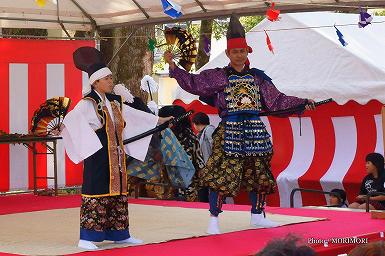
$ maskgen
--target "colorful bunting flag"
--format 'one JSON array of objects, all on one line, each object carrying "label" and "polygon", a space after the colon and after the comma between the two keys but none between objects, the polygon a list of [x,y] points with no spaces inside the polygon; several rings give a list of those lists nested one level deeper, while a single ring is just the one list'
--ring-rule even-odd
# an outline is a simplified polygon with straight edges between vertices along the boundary
[{"label": "colorful bunting flag", "polygon": [[266,38],[266,42],[269,50],[274,54],[274,50],[270,39],[268,34],[267,33],[265,29]]},{"label": "colorful bunting flag", "polygon": [[161,0],[161,1],[163,8],[164,13],[174,19],[179,18],[182,14],[181,10],[181,6],[177,4],[170,0]]},{"label": "colorful bunting flag", "polygon": [[344,47],[348,45],[348,43],[344,40],[344,36],[343,35],[338,28],[334,25],[334,26],[336,30],[337,35],[339,39],[339,40]]},{"label": "colorful bunting flag", "polygon": [[35,0],[36,4],[40,7],[44,7],[46,4],[46,0]]},{"label": "colorful bunting flag", "polygon": [[149,50],[153,52],[154,52],[154,51],[156,47],[157,42],[156,39],[150,38],[148,39],[148,43],[147,45]]},{"label": "colorful bunting flag", "polygon": [[373,17],[368,13],[360,7],[359,21],[358,24],[359,28],[363,28],[370,24],[373,19]]},{"label": "colorful bunting flag", "polygon": [[267,11],[266,13],[267,19],[273,22],[276,21],[277,21],[281,18],[279,18],[280,10],[274,9],[275,5],[275,4],[276,3],[272,2],[271,6]]},{"label": "colorful bunting flag", "polygon": [[208,56],[210,56],[211,48],[211,40],[205,35],[203,35],[204,49],[205,54]]}]

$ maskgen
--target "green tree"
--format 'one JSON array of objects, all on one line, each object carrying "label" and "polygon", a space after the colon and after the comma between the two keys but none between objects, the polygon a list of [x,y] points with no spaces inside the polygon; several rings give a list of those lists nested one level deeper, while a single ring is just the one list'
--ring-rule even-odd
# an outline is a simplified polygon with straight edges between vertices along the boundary
[{"label": "green tree", "polygon": [[385,16],[385,9],[382,9],[374,11],[374,15],[379,16]]},{"label": "green tree", "polygon": [[[226,36],[227,28],[228,28],[229,18],[225,19],[217,19],[213,20],[212,31],[214,38],[218,40],[225,36]],[[251,29],[264,19],[264,16],[244,16],[239,18],[241,23],[244,27],[246,32],[250,31]],[[199,38],[200,30],[200,24],[198,23],[190,23],[189,30],[191,34],[192,34],[194,38]]]}]

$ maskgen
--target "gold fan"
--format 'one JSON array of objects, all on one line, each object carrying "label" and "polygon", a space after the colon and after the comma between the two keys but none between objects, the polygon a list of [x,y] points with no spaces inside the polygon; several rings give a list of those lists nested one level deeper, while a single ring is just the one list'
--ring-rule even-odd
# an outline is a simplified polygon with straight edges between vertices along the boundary
[{"label": "gold fan", "polygon": [[165,35],[166,43],[171,51],[174,55],[177,60],[178,64],[183,67],[186,71],[190,71],[193,64],[196,62],[197,52],[196,42],[190,33],[189,34],[186,30],[179,27],[174,27],[170,28],[166,28],[164,33]]},{"label": "gold fan", "polygon": [[64,97],[54,97],[41,104],[39,108],[35,111],[31,123],[31,133],[40,136],[44,136],[51,135],[53,131],[59,129],[68,110],[71,102],[70,98]]}]

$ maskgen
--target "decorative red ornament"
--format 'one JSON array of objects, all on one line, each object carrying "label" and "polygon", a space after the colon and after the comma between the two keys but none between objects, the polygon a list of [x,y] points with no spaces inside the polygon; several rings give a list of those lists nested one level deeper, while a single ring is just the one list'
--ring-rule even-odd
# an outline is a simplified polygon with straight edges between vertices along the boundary
[{"label": "decorative red ornament", "polygon": [[274,50],[270,39],[268,34],[267,33],[265,29],[266,38],[266,42],[269,50],[274,54]]},{"label": "decorative red ornament", "polygon": [[279,20],[280,18],[279,19],[280,10],[274,9],[275,5],[275,4],[276,3],[272,2],[271,6],[266,12],[267,19],[273,22]]}]

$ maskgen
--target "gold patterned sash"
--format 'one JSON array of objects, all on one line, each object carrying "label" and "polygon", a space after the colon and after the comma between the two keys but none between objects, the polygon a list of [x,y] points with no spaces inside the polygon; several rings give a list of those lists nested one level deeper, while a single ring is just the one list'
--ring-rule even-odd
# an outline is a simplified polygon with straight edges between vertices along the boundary
[{"label": "gold patterned sash", "polygon": [[[121,113],[119,106],[115,102],[111,102],[112,110],[115,122],[115,126],[112,119],[106,106],[103,106],[103,110],[106,115],[106,130],[108,142],[108,146],[110,169],[110,195],[119,195],[121,190],[123,195],[127,195],[127,177],[125,157],[124,151],[123,147],[122,134],[124,127],[124,120]],[[122,174],[122,182],[120,182],[120,171]],[[120,186],[122,183],[122,189]]]}]

